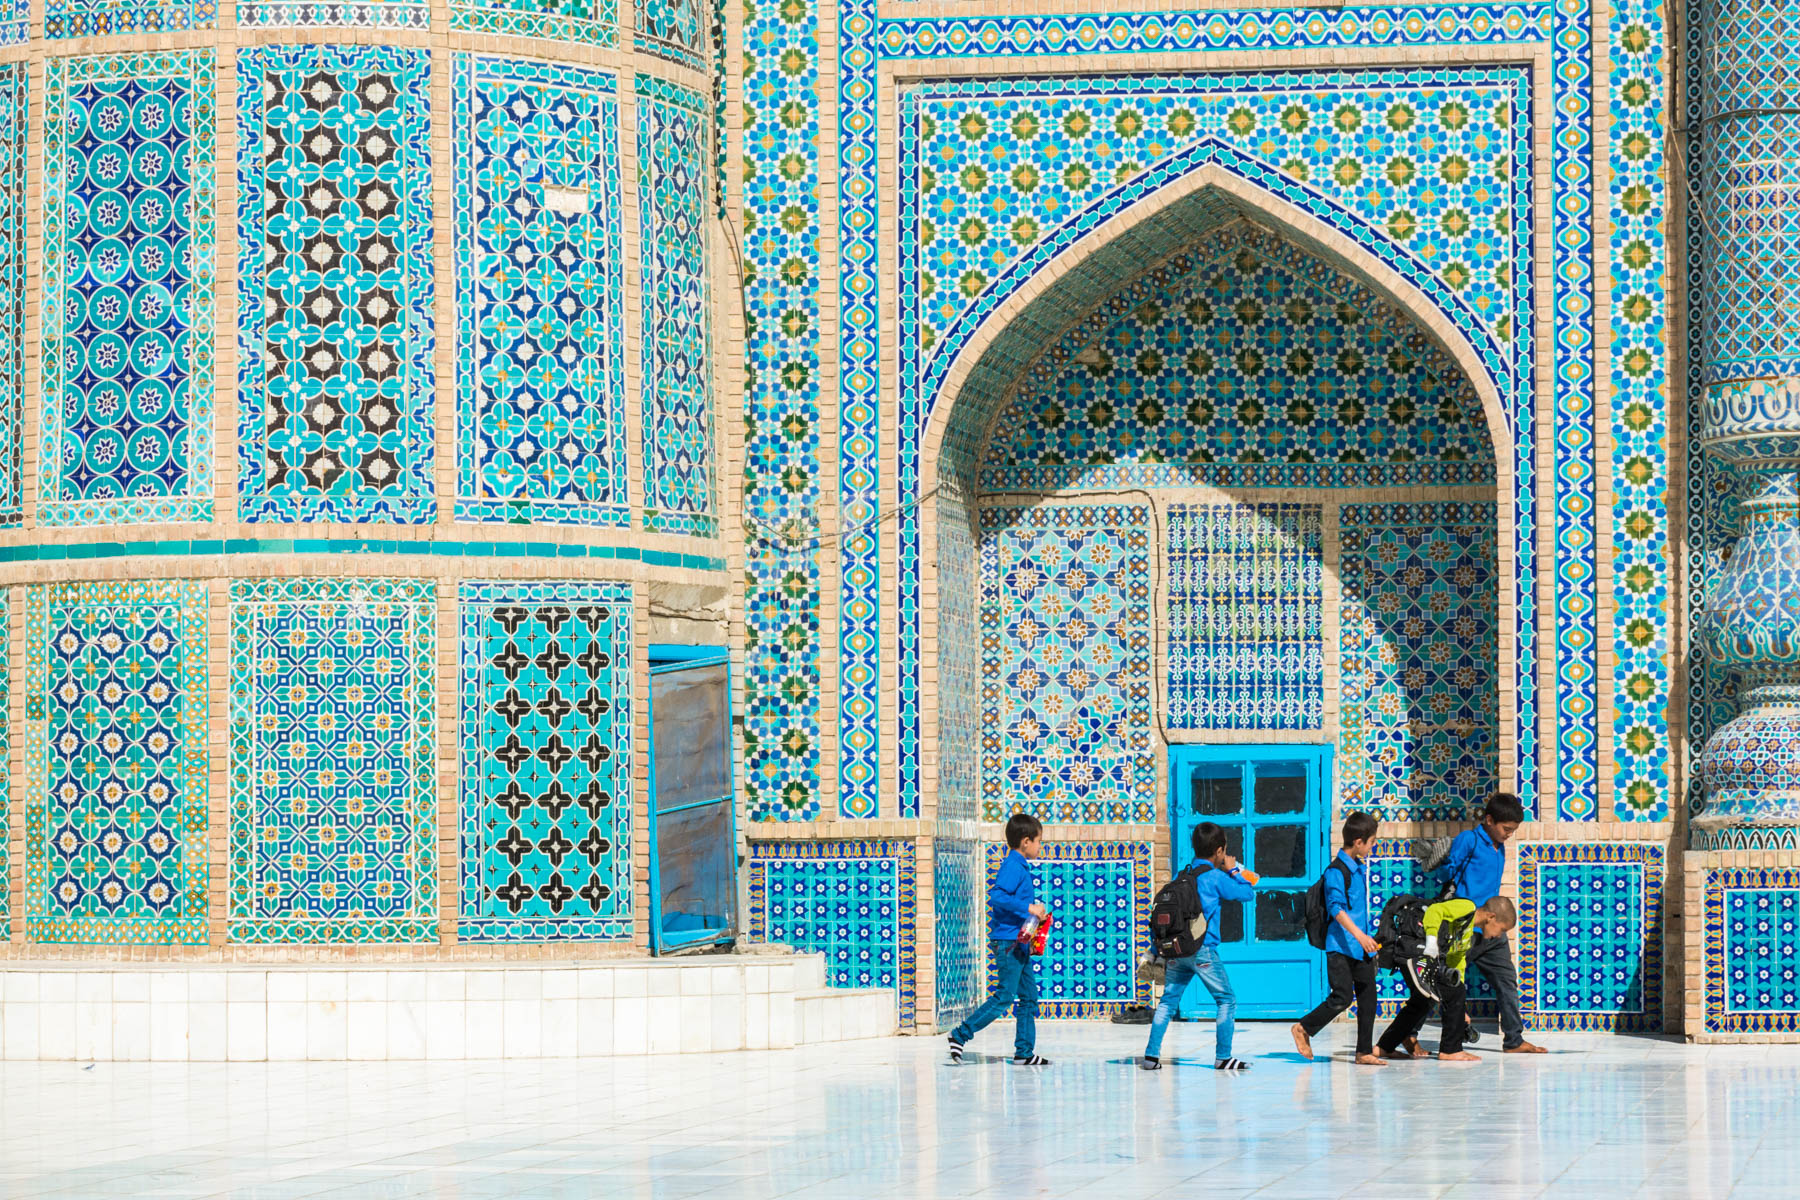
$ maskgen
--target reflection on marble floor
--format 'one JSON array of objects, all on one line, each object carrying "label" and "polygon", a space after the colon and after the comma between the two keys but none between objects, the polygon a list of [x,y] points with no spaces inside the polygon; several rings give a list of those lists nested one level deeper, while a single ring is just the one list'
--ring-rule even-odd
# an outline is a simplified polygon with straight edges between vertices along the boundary
[{"label": "reflection on marble floor", "polygon": [[1239,1049],[1256,1067],[1239,1078],[1204,1069],[1210,1026],[1176,1025],[1165,1052],[1193,1057],[1156,1075],[1132,1067],[1144,1030],[1082,1022],[1044,1022],[1038,1046],[1056,1065],[1040,1072],[1011,1067],[996,1058],[1011,1042],[1004,1022],[984,1033],[974,1048],[986,1054],[956,1069],[942,1062],[942,1038],[887,1039],[778,1052],[525,1062],[185,1065],[7,1063],[0,1092],[0,1194],[9,1197],[428,1197],[710,1198],[843,1197],[853,1200],[947,1197],[1341,1197],[1678,1197],[1774,1200],[1800,1194],[1800,1046],[1689,1047],[1669,1039],[1543,1034],[1550,1056],[1501,1059],[1493,1036],[1482,1038],[1480,1065],[1355,1068],[1342,1060],[1348,1029],[1334,1026],[1319,1041],[1336,1059],[1301,1064],[1281,1024],[1240,1024]]}]

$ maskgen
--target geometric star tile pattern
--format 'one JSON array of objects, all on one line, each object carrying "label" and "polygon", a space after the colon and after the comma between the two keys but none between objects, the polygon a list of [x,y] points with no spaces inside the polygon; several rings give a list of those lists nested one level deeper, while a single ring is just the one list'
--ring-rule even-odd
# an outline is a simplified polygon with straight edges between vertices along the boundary
[{"label": "geometric star tile pattern", "polygon": [[[1150,1003],[1150,985],[1136,981],[1137,962],[1149,953],[1149,914],[1152,846],[1143,842],[1103,843],[1051,843],[1032,865],[1038,895],[1054,918],[1042,958],[1036,965],[1040,1016],[1051,1019],[1103,1017],[1131,1005]],[[1004,845],[989,844],[980,918],[985,929],[985,896],[1008,852]],[[990,955],[983,966],[986,988],[995,986]]]},{"label": "geometric star tile pattern", "polygon": [[[706,30],[702,15],[702,0],[635,0],[636,28],[634,44],[639,51],[650,53],[696,70],[706,70]],[[639,76],[639,87],[650,80],[648,76]],[[703,203],[706,198],[702,189],[698,198]]]},{"label": "geometric star tile pattern", "polygon": [[1756,868],[1717,868],[1707,871],[1702,892],[1705,975],[1704,985],[1705,1027],[1709,1033],[1793,1032],[1800,1029],[1800,869],[1760,867]]},{"label": "geometric star tile pattern", "polygon": [[457,519],[472,521],[622,525],[630,520],[624,399],[621,231],[616,85],[612,74],[529,61],[458,55],[454,63],[453,100],[456,155],[455,240],[460,317],[457,332]]},{"label": "geometric star tile pattern", "polygon": [[23,589],[26,622],[25,719],[27,937],[40,942],[204,945],[208,934],[208,592],[204,582],[65,582]]},{"label": "geometric star tile pattern", "polygon": [[425,50],[383,46],[294,45],[248,47],[239,57],[240,518],[247,520],[425,523],[432,519],[433,379],[429,60]]},{"label": "geometric star tile pattern", "polygon": [[1166,720],[1173,729],[1320,729],[1323,721],[1321,508],[1317,505],[1287,504],[1170,506],[1167,535],[1169,675]]},{"label": "geometric star tile pattern", "polygon": [[714,535],[710,388],[706,172],[708,124],[702,96],[647,76],[637,77],[639,190],[644,327],[641,347],[646,529],[704,536]]},{"label": "geometric star tile pattern", "polygon": [[1492,483],[1493,457],[1478,397],[1460,370],[1429,342],[1420,328],[1324,262],[1255,227],[1239,223],[1211,235],[1101,306],[1031,372],[990,433],[981,482],[985,490],[1215,483],[1223,486],[1362,487]]},{"label": "geometric star tile pattern", "polygon": [[436,588],[430,581],[380,578],[274,578],[231,582],[231,776],[229,938],[232,942],[285,943],[431,942],[437,940]]},{"label": "geometric star tile pattern", "polygon": [[[50,39],[149,34],[211,28],[216,21],[217,0],[48,0],[45,7],[45,36]],[[27,7],[27,0],[18,0],[21,11]]]},{"label": "geometric star tile pattern", "polygon": [[1493,790],[1498,776],[1497,623],[1497,571],[1495,565],[1495,507],[1490,503],[1345,504],[1340,514],[1340,807],[1362,809],[1386,820],[1458,820]]},{"label": "geometric star tile pattern", "polygon": [[482,583],[461,585],[462,771],[459,938],[478,942],[552,939],[628,940],[632,937],[631,816],[631,587],[612,583]]},{"label": "geometric star tile pattern", "polygon": [[49,526],[210,520],[212,515],[214,239],[213,91],[216,73],[212,50],[48,59],[46,78],[41,478],[38,521]]},{"label": "geometric star tile pattern", "polygon": [[540,38],[604,47],[614,46],[617,39],[617,17],[616,0],[450,0],[451,29]]},{"label": "geometric star tile pattern", "polygon": [[1661,1030],[1662,962],[1661,906],[1664,883],[1664,847],[1658,844],[1609,842],[1600,844],[1527,844],[1518,848],[1520,923],[1517,938],[1521,1002],[1534,1028]]},{"label": "geometric star tile pattern", "polygon": [[1015,809],[1052,822],[1110,823],[1154,821],[1155,774],[1151,735],[1152,688],[1148,509],[1123,506],[1055,506],[1026,509],[992,508],[982,511],[981,576],[982,820],[1002,821]]},{"label": "geometric star tile pattern", "polygon": [[916,1001],[916,848],[911,841],[860,841],[752,843],[748,865],[749,941],[788,945],[800,951],[824,953],[829,986],[852,988],[893,988],[897,991],[901,1025],[912,1022]]},{"label": "geometric star tile pattern", "polygon": [[28,122],[29,63],[22,62],[0,63],[0,526],[13,525],[22,521],[22,439],[19,435],[24,393],[24,316],[27,268],[25,235],[26,215],[26,138]]}]

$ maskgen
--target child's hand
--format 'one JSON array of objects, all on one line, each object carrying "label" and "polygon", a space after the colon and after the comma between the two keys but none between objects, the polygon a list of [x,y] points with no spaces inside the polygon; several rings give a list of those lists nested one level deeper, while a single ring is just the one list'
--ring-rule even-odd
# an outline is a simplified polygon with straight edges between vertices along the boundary
[{"label": "child's hand", "polygon": [[1222,867],[1227,873],[1236,870],[1239,865],[1238,861],[1231,855],[1227,852],[1221,851],[1222,859]]},{"label": "child's hand", "polygon": [[1373,956],[1377,955],[1379,951],[1379,945],[1374,939],[1362,932],[1357,932],[1356,937],[1361,947],[1368,955]]},{"label": "child's hand", "polygon": [[1048,910],[1043,904],[1035,902],[1028,907],[1030,914],[1037,917],[1042,918],[1048,915]]}]

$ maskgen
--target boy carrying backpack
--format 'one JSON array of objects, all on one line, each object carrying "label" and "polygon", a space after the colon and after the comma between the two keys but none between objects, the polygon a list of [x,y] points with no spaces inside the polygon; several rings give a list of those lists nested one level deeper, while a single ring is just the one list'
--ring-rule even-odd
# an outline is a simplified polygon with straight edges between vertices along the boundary
[{"label": "boy carrying backpack", "polygon": [[1351,812],[1342,826],[1342,848],[1308,898],[1308,936],[1314,945],[1325,950],[1330,991],[1325,1000],[1290,1029],[1297,1051],[1310,1062],[1313,1058],[1312,1039],[1355,1001],[1357,1008],[1357,1038],[1354,1062],[1363,1065],[1386,1065],[1373,1051],[1373,1030],[1377,1004],[1376,969],[1377,942],[1368,933],[1371,927],[1367,863],[1378,831],[1378,820],[1365,812]]},{"label": "boy carrying backpack", "polygon": [[1139,1065],[1145,1071],[1161,1070],[1160,1048],[1169,1023],[1179,1010],[1181,999],[1190,982],[1197,977],[1207,988],[1218,1006],[1215,1021],[1215,1069],[1232,1072],[1248,1069],[1250,1063],[1232,1056],[1235,997],[1219,951],[1219,915],[1222,902],[1252,900],[1257,876],[1240,866],[1226,851],[1226,831],[1214,822],[1201,822],[1191,834],[1195,861],[1159,892],[1152,913],[1152,941],[1166,965],[1166,984],[1153,1019],[1146,1051]]},{"label": "boy carrying backpack", "polygon": [[[1494,895],[1478,908],[1471,900],[1455,898],[1434,903],[1423,909],[1421,955],[1396,959],[1409,984],[1410,996],[1378,1043],[1377,1052],[1382,1058],[1413,1058],[1418,1052],[1416,1038],[1435,1005],[1440,1005],[1443,1031],[1436,1057],[1441,1061],[1479,1061],[1462,1049],[1467,1026],[1464,1007],[1466,998],[1465,974],[1471,945],[1477,932],[1487,938],[1504,938],[1517,922],[1516,908],[1508,898]],[[1412,949],[1410,935],[1397,940],[1395,953],[1403,955]]]}]

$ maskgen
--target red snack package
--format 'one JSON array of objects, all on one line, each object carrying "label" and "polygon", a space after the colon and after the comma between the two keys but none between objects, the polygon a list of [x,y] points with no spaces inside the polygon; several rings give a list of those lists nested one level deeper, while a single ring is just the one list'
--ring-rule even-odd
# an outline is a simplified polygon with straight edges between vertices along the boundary
[{"label": "red snack package", "polygon": [[1031,917],[1022,925],[1017,941],[1020,947],[1026,949],[1030,955],[1041,955],[1045,952],[1048,932],[1054,922],[1053,917],[1047,914],[1043,918]]}]

